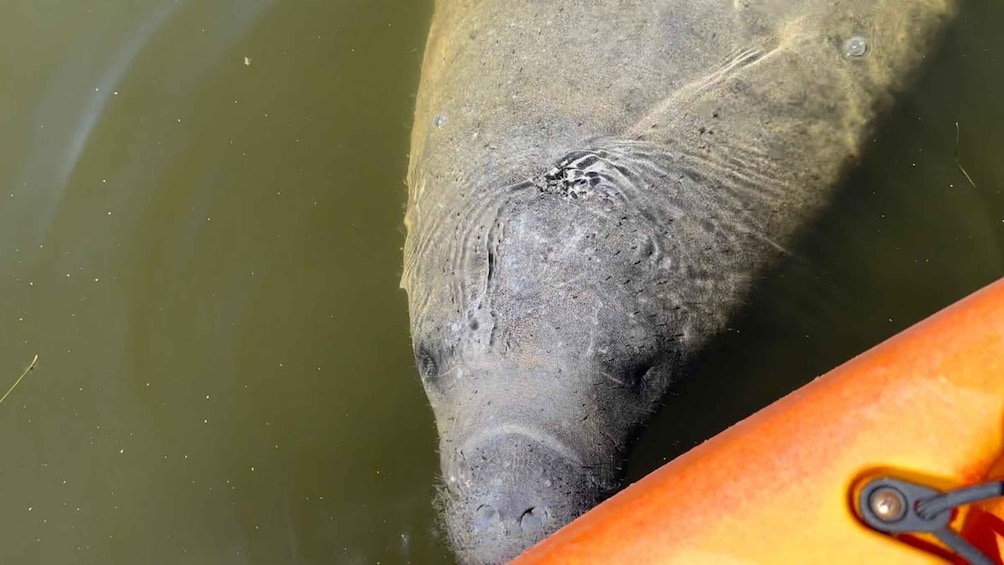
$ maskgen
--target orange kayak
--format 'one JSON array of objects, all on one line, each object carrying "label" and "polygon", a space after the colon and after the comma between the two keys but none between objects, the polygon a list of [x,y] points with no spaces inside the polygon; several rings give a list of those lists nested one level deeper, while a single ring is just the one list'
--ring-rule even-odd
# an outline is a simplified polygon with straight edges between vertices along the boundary
[{"label": "orange kayak", "polygon": [[[935,535],[925,531],[888,533],[872,526],[868,512],[903,523],[898,516],[923,514],[919,500],[886,498],[872,487],[889,476],[939,493],[1004,477],[1004,278],[875,347],[762,410],[635,483],[527,551],[516,564],[633,563],[739,564],[744,563],[880,563],[884,565],[967,562]],[[1004,552],[1004,499],[994,498],[986,502],[968,503],[940,514],[944,527],[982,553],[989,563],[1001,563]]]}]

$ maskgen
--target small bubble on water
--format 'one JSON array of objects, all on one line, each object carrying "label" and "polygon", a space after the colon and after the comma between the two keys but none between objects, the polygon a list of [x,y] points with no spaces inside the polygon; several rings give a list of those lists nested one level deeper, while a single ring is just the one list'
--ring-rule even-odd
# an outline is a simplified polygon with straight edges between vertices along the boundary
[{"label": "small bubble on water", "polygon": [[853,36],[844,43],[844,53],[846,57],[857,58],[864,56],[868,51],[868,44],[864,37],[860,36]]},{"label": "small bubble on water", "polygon": [[447,117],[442,114],[438,114],[433,118],[433,123],[435,127],[440,128],[445,125],[447,121]]}]

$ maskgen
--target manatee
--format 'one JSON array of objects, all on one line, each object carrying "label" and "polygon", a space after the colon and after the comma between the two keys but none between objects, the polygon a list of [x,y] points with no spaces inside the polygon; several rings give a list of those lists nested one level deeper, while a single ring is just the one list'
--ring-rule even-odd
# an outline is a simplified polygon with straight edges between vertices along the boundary
[{"label": "manatee", "polygon": [[824,209],[881,116],[920,65],[955,10],[954,0],[534,0],[437,0],[425,53],[411,141],[402,286],[407,292],[416,365],[436,420],[443,480],[438,498],[446,534],[462,563],[504,562],[617,491],[628,443],[691,358],[729,319],[767,268],[787,250],[798,231]]}]

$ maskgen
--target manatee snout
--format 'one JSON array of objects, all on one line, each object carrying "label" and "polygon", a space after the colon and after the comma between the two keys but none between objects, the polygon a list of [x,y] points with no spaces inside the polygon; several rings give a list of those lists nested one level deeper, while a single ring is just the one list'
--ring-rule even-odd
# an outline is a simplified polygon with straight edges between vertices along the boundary
[{"label": "manatee snout", "polygon": [[504,563],[514,558],[523,550],[544,538],[600,501],[605,495],[604,481],[557,440],[519,432],[494,434],[464,443],[464,448],[443,455],[444,486],[440,498],[446,531],[463,563]]}]

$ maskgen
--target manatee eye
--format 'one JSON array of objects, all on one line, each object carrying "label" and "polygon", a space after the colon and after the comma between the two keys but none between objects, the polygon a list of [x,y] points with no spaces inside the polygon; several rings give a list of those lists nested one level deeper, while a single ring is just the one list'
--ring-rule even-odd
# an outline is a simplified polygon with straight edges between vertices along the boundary
[{"label": "manatee eye", "polygon": [[624,364],[621,373],[625,385],[635,390],[640,390],[652,385],[651,381],[658,373],[661,358],[657,353],[639,352]]},{"label": "manatee eye", "polygon": [[663,351],[641,356],[630,364],[626,378],[633,390],[644,395],[654,392],[662,391],[669,383],[681,362],[681,351]]},{"label": "manatee eye", "polygon": [[655,365],[655,360],[651,358],[643,358],[628,365],[627,369],[624,376],[626,382],[633,388],[638,388],[644,383],[646,378]]},{"label": "manatee eye", "polygon": [[416,366],[423,381],[427,381],[437,378],[439,371],[438,364],[432,353],[424,346],[419,346],[416,351]]}]

